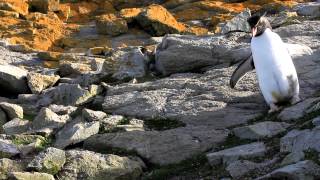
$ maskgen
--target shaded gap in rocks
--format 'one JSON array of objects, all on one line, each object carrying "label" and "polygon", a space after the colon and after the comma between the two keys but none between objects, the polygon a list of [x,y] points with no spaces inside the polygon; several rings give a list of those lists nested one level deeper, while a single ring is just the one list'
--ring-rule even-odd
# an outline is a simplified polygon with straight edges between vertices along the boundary
[{"label": "shaded gap in rocks", "polygon": [[174,129],[180,127],[185,127],[186,125],[185,123],[176,119],[164,118],[154,118],[152,119],[148,119],[144,120],[144,124],[146,125],[147,129],[161,131],[172,129]]}]

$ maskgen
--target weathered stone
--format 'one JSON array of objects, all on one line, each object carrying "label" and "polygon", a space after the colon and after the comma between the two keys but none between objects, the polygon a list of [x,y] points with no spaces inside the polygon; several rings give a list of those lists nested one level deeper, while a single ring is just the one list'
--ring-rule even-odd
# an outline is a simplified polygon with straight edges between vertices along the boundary
[{"label": "weathered stone", "polygon": [[94,98],[94,96],[101,92],[103,90],[96,85],[93,85],[89,86],[88,90],[86,89],[81,88],[80,85],[76,84],[59,84],[59,86],[50,88],[46,90],[42,93],[41,97],[37,103],[40,106],[46,106],[50,104],[71,105],[71,106],[84,104],[90,101]]},{"label": "weathered stone", "polygon": [[55,113],[59,115],[68,115],[73,116],[71,115],[75,114],[78,109],[77,107],[71,106],[67,106],[61,105],[51,104],[48,108]]},{"label": "weathered stone", "polygon": [[5,134],[9,135],[20,134],[27,132],[31,130],[31,122],[29,121],[17,118],[15,118],[3,125],[3,129],[5,133]]},{"label": "weathered stone", "polygon": [[5,65],[0,65],[0,88],[2,89],[3,93],[6,93],[11,94],[11,93],[15,94],[19,94],[28,93],[29,91],[26,79],[27,71],[24,70],[15,66]]},{"label": "weathered stone", "polygon": [[82,116],[84,120],[89,121],[101,121],[107,117],[107,114],[101,111],[95,111],[88,109],[83,109],[82,112]]},{"label": "weathered stone", "polygon": [[48,148],[39,154],[28,164],[28,168],[41,172],[51,174],[53,175],[58,173],[64,164],[66,160],[65,152],[62,150],[51,147]]},{"label": "weathered stone", "polygon": [[13,144],[10,140],[6,140],[0,139],[0,158],[9,158],[16,155],[20,153],[20,152],[16,145]]},{"label": "weathered stone", "polygon": [[108,148],[119,148],[130,151],[134,150],[141,156],[156,164],[165,165],[179,162],[201,152],[217,146],[217,144],[223,142],[226,138],[229,132],[225,130],[216,130],[203,126],[200,127],[186,127],[163,131],[160,132],[156,131],[135,131],[119,133],[110,133],[92,136],[84,142],[84,146],[86,149],[101,150]]},{"label": "weathered stone", "polygon": [[320,178],[320,166],[313,162],[314,161],[307,160],[305,161],[301,161],[295,164],[290,165],[277,169],[270,173],[262,177],[258,178],[260,180],[264,180],[276,178],[277,179],[295,179],[299,180],[316,179]]},{"label": "weathered stone", "polygon": [[318,2],[313,2],[309,3],[302,3],[298,5],[295,7],[294,8],[297,12],[297,14],[301,16],[305,16],[320,17],[320,3]]},{"label": "weathered stone", "polygon": [[88,64],[76,62],[62,61],[64,62],[59,63],[59,70],[60,74],[62,77],[69,76],[75,76],[83,74],[88,73],[92,70],[91,66]]},{"label": "weathered stone", "polygon": [[53,86],[59,79],[61,77],[57,76],[54,76],[44,75],[37,73],[28,73],[27,77],[28,83],[29,88],[31,89],[32,93],[37,94],[41,93],[42,91],[43,90]]},{"label": "weathered stone", "polygon": [[224,27],[222,28],[221,33],[225,34],[230,32],[237,31],[250,32],[250,27],[248,23],[247,24],[247,19],[251,16],[251,12],[250,9],[245,9],[244,11],[237,15],[232,19],[226,23]]},{"label": "weathered stone", "polygon": [[89,151],[71,150],[66,152],[67,161],[58,175],[57,174],[58,179],[68,179],[72,180],[81,179],[93,179],[102,180],[107,177],[111,180],[122,179],[130,179],[134,180],[139,179],[142,173],[142,169],[139,162],[130,159],[126,157],[121,157],[116,155],[106,154],[100,154]]},{"label": "weathered stone", "polygon": [[0,16],[2,17],[6,17],[19,18],[19,13],[15,12],[8,11],[4,10],[0,10]]},{"label": "weathered stone", "polygon": [[56,130],[64,126],[66,123],[70,118],[68,115],[60,116],[55,113],[49,109],[47,108],[42,108],[38,114],[32,122],[32,131],[38,132],[42,132],[48,134],[50,134]]},{"label": "weathered stone", "polygon": [[27,2],[25,1],[21,1],[15,2],[17,1],[11,1],[7,2],[5,1],[1,1],[0,4],[0,9],[3,10],[16,12],[22,15],[26,15],[28,14],[28,10],[29,6]]},{"label": "weathered stone", "polygon": [[289,122],[294,121],[304,116],[306,112],[307,109],[314,103],[320,100],[319,98],[309,98],[311,99],[307,99],[295,105],[284,109],[278,116],[278,118],[284,121],[285,121]]},{"label": "weathered stone", "polygon": [[96,25],[98,33],[101,34],[105,34],[115,36],[128,32],[128,28],[127,23],[124,19],[118,17],[114,14],[104,14],[106,15],[99,16],[96,21]]},{"label": "weathered stone", "polygon": [[227,165],[235,161],[236,161],[240,158],[246,158],[263,157],[265,154],[267,150],[264,144],[265,143],[252,143],[250,144],[242,145],[231,148],[216,152],[208,153],[207,156],[209,163],[212,165],[227,164]]},{"label": "weathered stone", "polygon": [[36,104],[37,100],[39,99],[39,95],[37,94],[19,94],[18,97],[17,103],[20,104]]},{"label": "weathered stone", "polygon": [[313,125],[318,126],[320,126],[320,117],[316,117],[318,118],[314,118],[312,121]]},{"label": "weathered stone", "polygon": [[278,27],[285,24],[295,24],[297,23],[295,18],[293,18],[298,16],[296,12],[292,12],[282,11],[284,12],[280,12],[276,17],[271,20],[271,26],[274,27]]},{"label": "weathered stone", "polygon": [[122,80],[127,78],[142,77],[146,75],[147,63],[148,57],[141,51],[141,47],[126,47],[128,48],[124,48],[117,50],[115,50],[110,58],[110,59],[105,61],[103,67],[103,71],[109,73],[113,73],[112,77],[116,79]]},{"label": "weathered stone", "polygon": [[297,163],[298,162],[304,160],[305,156],[304,152],[299,151],[295,151],[289,154],[282,160],[281,165],[284,166],[291,164]]},{"label": "weathered stone", "polygon": [[45,13],[57,11],[60,9],[59,6],[59,0],[31,0],[30,3],[31,9],[33,9],[35,11],[42,12],[40,13]]},{"label": "weathered stone", "polygon": [[93,135],[97,134],[99,131],[100,124],[98,121],[86,122],[82,121],[80,117],[76,119],[67,124],[55,135],[56,139],[54,146],[55,147],[63,149],[69,145],[75,144],[83,141]]},{"label": "weathered stone", "polygon": [[303,152],[304,150],[313,149],[319,152],[320,152],[320,145],[318,141],[320,137],[320,129],[317,127],[311,130],[308,129],[299,131],[300,130],[293,130],[288,133],[288,134],[281,138],[280,143],[280,148],[281,152],[299,152],[299,151]]},{"label": "weathered stone", "polygon": [[287,130],[285,129],[291,125],[286,123],[281,122],[277,122],[265,121],[266,122],[262,122],[247,126],[235,128],[233,130],[234,134],[241,139],[251,139],[253,140],[265,138],[270,138]]},{"label": "weathered stone", "polygon": [[205,36],[179,35],[166,35],[162,41],[158,46],[156,52],[156,69],[164,75],[168,75],[174,73],[191,71],[197,69],[204,67],[218,65],[216,64],[236,62],[248,57],[250,54],[250,49],[248,44],[241,43],[237,43],[230,39],[224,36]]},{"label": "weathered stone", "polygon": [[44,173],[32,172],[33,173],[29,172],[12,172],[11,174],[10,172],[9,179],[16,180],[54,180],[54,177],[52,175]]},{"label": "weathered stone", "polygon": [[132,21],[142,12],[142,8],[127,8],[125,9],[120,10],[119,15],[120,13],[120,17],[124,18],[128,23],[134,22]]},{"label": "weathered stone", "polygon": [[183,32],[186,28],[182,23],[177,22],[175,18],[163,7],[162,6],[153,4],[143,9],[141,13],[139,14],[137,18],[136,18],[140,25],[152,35],[157,36],[161,36],[167,34],[172,34],[179,33]]},{"label": "weathered stone", "polygon": [[8,122],[7,116],[4,111],[0,108],[0,134],[3,130],[3,127],[2,126],[7,123],[7,120]]},{"label": "weathered stone", "polygon": [[14,104],[3,102],[1,102],[0,105],[1,108],[5,111],[8,116],[8,117],[10,120],[16,118],[23,118],[23,108],[21,106]]},{"label": "weathered stone", "polygon": [[5,158],[1,158],[3,159],[0,159],[0,179],[8,179],[8,174],[10,174],[12,172],[16,172],[23,171],[25,169],[24,164],[19,161],[9,159]]}]

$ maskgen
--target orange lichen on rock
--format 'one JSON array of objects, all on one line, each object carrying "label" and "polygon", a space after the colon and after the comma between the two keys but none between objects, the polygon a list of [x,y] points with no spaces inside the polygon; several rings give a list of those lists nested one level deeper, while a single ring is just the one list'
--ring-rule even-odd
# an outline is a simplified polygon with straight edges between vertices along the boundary
[{"label": "orange lichen on rock", "polygon": [[79,2],[77,3],[66,3],[65,5],[69,6],[71,10],[69,18],[69,22],[83,23],[87,22],[93,18],[92,15],[99,7],[98,4],[94,3],[86,2]]},{"label": "orange lichen on rock", "polygon": [[27,15],[29,11],[29,7],[28,0],[0,0],[0,9],[3,10],[13,11],[18,13],[22,15]]},{"label": "orange lichen on rock", "polygon": [[153,32],[156,35],[160,36],[169,33],[179,33],[185,31],[186,28],[185,25],[177,21],[172,14],[163,7],[159,5],[154,4],[147,7],[141,12],[137,18],[140,24],[146,29]]},{"label": "orange lichen on rock", "polygon": [[185,30],[184,34],[200,35],[204,35],[208,34],[208,29],[200,27],[192,26],[194,27],[190,27]]},{"label": "orange lichen on rock", "polygon": [[134,18],[135,18],[142,12],[142,8],[125,8],[127,9],[122,9],[119,14],[120,16],[121,17],[125,19],[128,23],[132,22]]}]

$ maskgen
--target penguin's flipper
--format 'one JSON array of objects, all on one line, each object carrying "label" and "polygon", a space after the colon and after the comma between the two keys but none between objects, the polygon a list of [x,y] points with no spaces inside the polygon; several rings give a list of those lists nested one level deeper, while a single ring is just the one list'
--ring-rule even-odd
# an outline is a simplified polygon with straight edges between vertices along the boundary
[{"label": "penguin's flipper", "polygon": [[241,80],[244,75],[249,72],[255,69],[254,63],[252,55],[252,53],[247,59],[243,60],[235,70],[232,75],[230,81],[230,87],[233,88],[234,88],[239,80]]}]

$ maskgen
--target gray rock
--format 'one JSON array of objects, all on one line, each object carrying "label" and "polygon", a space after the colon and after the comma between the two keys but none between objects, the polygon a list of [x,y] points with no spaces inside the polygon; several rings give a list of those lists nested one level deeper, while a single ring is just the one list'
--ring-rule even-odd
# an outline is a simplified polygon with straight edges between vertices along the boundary
[{"label": "gray rock", "polygon": [[288,133],[288,134],[281,138],[280,143],[280,148],[281,152],[297,152],[301,151],[303,152],[304,150],[313,149],[319,152],[320,152],[320,145],[318,141],[320,137],[320,129],[316,127],[317,128],[315,128],[311,130],[308,129],[299,131],[300,130],[293,130]]},{"label": "gray rock", "polygon": [[88,109],[86,109],[86,108],[82,110],[82,118],[87,121],[101,121],[107,117],[107,114],[101,111],[95,111]]},{"label": "gray rock", "polygon": [[28,164],[28,168],[41,172],[51,174],[53,175],[58,173],[66,161],[65,151],[51,147],[50,147],[48,148],[39,154]]},{"label": "gray rock", "polygon": [[295,12],[282,11],[273,18],[270,21],[270,17],[269,20],[270,22],[272,27],[275,28],[283,25],[294,24],[300,23],[301,22],[296,19],[298,18],[294,18],[297,16],[297,13]]},{"label": "gray rock", "polygon": [[251,171],[257,169],[259,167],[258,164],[251,161],[245,160],[239,160],[229,164],[226,168],[226,169],[232,177],[238,179],[247,174]]},{"label": "gray rock", "polygon": [[59,180],[60,179],[80,180],[89,179],[104,180],[107,176],[109,180],[124,179],[130,179],[134,180],[139,179],[141,174],[142,174],[142,170],[141,166],[139,162],[125,157],[121,157],[116,155],[95,153],[90,151],[71,150],[66,152],[67,161],[57,176]]},{"label": "gray rock", "polygon": [[314,161],[307,160],[305,161],[301,161],[295,164],[290,165],[277,169],[270,173],[262,177],[258,178],[260,180],[276,178],[279,179],[286,179],[309,180],[318,179],[320,176],[320,166],[313,162]]},{"label": "gray rock", "polygon": [[300,161],[304,160],[305,156],[304,152],[299,151],[295,151],[289,154],[282,160],[281,165],[281,166],[285,166],[287,165],[296,163]]},{"label": "gray rock", "polygon": [[320,126],[320,117],[316,117],[318,118],[314,118],[312,121],[313,125],[318,126]]},{"label": "gray rock", "polygon": [[44,75],[37,73],[28,73],[27,77],[29,89],[33,92],[31,93],[37,94],[41,93],[43,90],[53,86],[60,78],[59,76],[54,76]]},{"label": "gray rock", "polygon": [[24,70],[15,66],[5,65],[0,65],[0,88],[2,89],[3,93],[7,93],[11,94],[11,93],[15,94],[19,94],[28,93],[29,91],[26,79],[27,71]]},{"label": "gray rock", "polygon": [[9,158],[16,155],[20,153],[20,152],[17,146],[12,143],[12,141],[8,140],[6,140],[0,139],[0,158]]},{"label": "gray rock", "polygon": [[207,156],[209,163],[212,165],[227,164],[227,165],[233,162],[238,160],[240,158],[248,158],[263,157],[265,154],[267,150],[264,144],[265,143],[252,143],[250,144],[242,145],[216,152],[208,153]]},{"label": "gray rock", "polygon": [[59,86],[50,88],[46,90],[42,93],[41,97],[37,103],[40,106],[46,106],[50,104],[54,104],[69,105],[73,106],[76,105],[81,105],[93,100],[94,96],[101,92],[102,90],[97,85],[93,85],[88,88],[88,90],[82,88],[77,84],[59,84]]},{"label": "gray rock", "polygon": [[0,179],[8,179],[8,174],[10,174],[12,172],[17,172],[22,171],[26,169],[23,163],[20,162],[20,161],[8,159],[7,158],[3,158],[1,159],[0,160]]},{"label": "gray rock", "polygon": [[228,130],[216,130],[203,126],[198,127],[185,127],[163,131],[135,131],[119,133],[110,133],[92,136],[84,142],[84,146],[86,149],[101,150],[108,148],[119,148],[130,151],[134,150],[142,157],[153,163],[163,165],[177,163],[193,156],[194,155],[214,147],[225,140],[228,134]]},{"label": "gray rock", "polygon": [[9,179],[16,180],[28,180],[26,179],[31,180],[54,180],[54,177],[52,175],[44,173],[32,172],[33,173],[29,172],[12,172],[11,174],[10,172]]},{"label": "gray rock", "polygon": [[10,121],[3,125],[3,129],[5,133],[5,134],[9,135],[20,134],[25,133],[31,130],[31,123],[30,121],[17,118],[14,118],[14,119]]},{"label": "gray rock", "polygon": [[6,122],[7,124],[8,118],[7,120],[7,116],[4,111],[0,108],[0,134],[3,130],[3,127],[2,127]]},{"label": "gray rock", "polygon": [[76,113],[78,109],[78,107],[71,106],[67,106],[61,105],[51,104],[48,108],[55,113],[59,115],[68,115],[72,116],[72,115],[76,114]]},{"label": "gray rock", "polygon": [[8,116],[8,117],[10,120],[16,118],[23,118],[23,108],[21,106],[14,104],[3,102],[1,102],[0,105],[1,108],[5,111]]},{"label": "gray rock", "polygon": [[255,140],[265,138],[270,138],[287,130],[285,129],[291,125],[286,123],[281,122],[277,122],[265,121],[266,122],[262,122],[247,126],[235,128],[233,130],[234,134],[241,139],[250,139]]},{"label": "gray rock", "polygon": [[227,21],[227,22],[223,28],[222,27],[221,33],[225,34],[230,32],[237,31],[250,32],[250,27],[248,23],[247,24],[247,19],[251,16],[251,12],[248,8],[244,10],[244,11],[237,15],[229,21]]},{"label": "gray rock", "polygon": [[105,15],[99,16],[96,21],[96,28],[98,33],[101,34],[116,36],[124,33],[128,32],[128,28],[126,20],[118,17],[113,14],[107,14]]},{"label": "gray rock", "polygon": [[54,146],[55,147],[62,149],[68,146],[69,145],[75,144],[83,141],[91,136],[96,135],[99,131],[100,124],[98,121],[86,122],[82,121],[81,118],[77,118],[64,126],[59,132],[55,135],[56,139]]},{"label": "gray rock", "polygon": [[[278,28],[274,31],[277,33],[281,36],[281,38],[289,37],[302,36],[300,37],[308,36],[312,36],[317,37],[317,33],[320,29],[320,21],[304,21],[303,23],[299,24],[295,24],[283,27]],[[304,44],[310,46],[308,45],[313,43],[312,42],[306,43],[301,43],[295,42],[299,44]]]},{"label": "gray rock", "polygon": [[290,107],[284,109],[278,116],[278,118],[282,120],[287,122],[291,122],[296,120],[304,116],[306,112],[306,111],[311,105],[320,100],[320,98],[309,98],[311,99],[307,99],[297,104]]},{"label": "gray rock", "polygon": [[298,4],[295,8],[294,6],[294,10],[296,10],[298,15],[303,16],[309,16],[316,17],[320,17],[320,3],[318,2],[313,2],[309,3],[304,3]]},{"label": "gray rock", "polygon": [[148,58],[141,50],[141,47],[126,47],[128,48],[123,48],[113,51],[111,57],[109,58],[110,59],[105,61],[103,67],[103,71],[109,73],[113,74],[112,77],[116,79],[121,80],[128,78],[142,77],[146,75],[147,64]]},{"label": "gray rock", "polygon": [[70,120],[70,117],[67,115],[60,116],[55,113],[49,109],[47,108],[42,108],[38,114],[32,122],[32,131],[37,132],[42,132],[47,134],[51,134],[52,133],[56,130],[62,127],[66,124],[66,122]]},{"label": "gray rock", "polygon": [[249,56],[250,52],[249,46],[248,44],[238,43],[229,38],[229,39],[225,36],[206,36],[178,35],[166,35],[158,46],[156,50],[156,54],[155,58],[156,64],[156,69],[164,75],[168,75],[174,73],[191,71],[197,69],[204,67],[217,65],[218,64],[225,63],[236,62]]},{"label": "gray rock", "polygon": [[39,99],[39,95],[37,94],[19,94],[18,97],[17,103],[20,104],[36,104],[37,100]]}]

